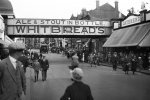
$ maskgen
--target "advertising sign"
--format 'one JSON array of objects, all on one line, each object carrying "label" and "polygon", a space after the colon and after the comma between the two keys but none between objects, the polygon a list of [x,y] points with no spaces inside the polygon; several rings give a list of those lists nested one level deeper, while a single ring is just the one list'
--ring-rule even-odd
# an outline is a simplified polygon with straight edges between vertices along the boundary
[{"label": "advertising sign", "polygon": [[140,16],[131,16],[129,17],[125,20],[122,22],[122,27],[134,24],[142,22],[141,21],[141,20]]},{"label": "advertising sign", "polygon": [[106,28],[110,27],[110,22],[108,21],[99,21],[81,20],[74,20],[56,19],[8,19],[7,21],[7,25],[8,35],[106,35],[105,31],[106,29]]}]

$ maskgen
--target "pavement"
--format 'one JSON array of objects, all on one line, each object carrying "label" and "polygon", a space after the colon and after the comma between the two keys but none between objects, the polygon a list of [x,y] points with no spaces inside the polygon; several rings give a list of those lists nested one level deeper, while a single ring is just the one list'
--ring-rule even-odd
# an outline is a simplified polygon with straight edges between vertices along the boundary
[{"label": "pavement", "polygon": [[[150,75],[150,70],[140,70],[142,71],[137,70],[137,72],[142,73],[148,75]],[[102,63],[103,67],[104,66],[112,67],[112,65],[107,63]],[[122,69],[122,66],[118,66],[119,69]]]}]

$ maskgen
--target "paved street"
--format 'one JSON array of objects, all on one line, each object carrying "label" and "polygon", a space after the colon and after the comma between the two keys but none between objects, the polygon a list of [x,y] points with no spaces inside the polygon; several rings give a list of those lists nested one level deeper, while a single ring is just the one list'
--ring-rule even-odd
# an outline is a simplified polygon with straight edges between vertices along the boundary
[{"label": "paved street", "polygon": [[[150,76],[145,74],[137,73],[133,76],[131,72],[129,72],[129,75],[125,75],[123,71],[120,68],[116,71],[112,71],[112,67],[101,66],[93,67],[91,68],[89,64],[81,63],[79,67],[83,68],[84,74],[83,82],[87,83],[91,88],[94,99],[95,100],[150,100]],[[27,79],[28,90],[27,91],[26,100],[58,100],[62,96],[64,92],[66,87],[72,83],[71,79],[70,81],[70,76],[68,66],[70,65],[70,61],[66,57],[59,54],[49,54],[45,56],[49,59],[50,65],[50,67],[48,71],[48,77],[47,81],[42,82],[41,77],[41,72],[39,77],[39,81],[35,83],[33,80],[33,75],[34,73],[32,69],[28,68],[28,70],[26,74],[28,76]]]}]

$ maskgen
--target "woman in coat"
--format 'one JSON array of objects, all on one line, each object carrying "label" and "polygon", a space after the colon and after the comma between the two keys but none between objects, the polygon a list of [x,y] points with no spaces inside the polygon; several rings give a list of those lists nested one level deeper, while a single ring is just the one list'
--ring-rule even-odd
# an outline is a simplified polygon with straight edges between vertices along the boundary
[{"label": "woman in coat", "polygon": [[35,59],[32,65],[32,66],[34,70],[35,83],[37,81],[38,81],[39,72],[41,68],[40,63],[39,64],[38,59]]},{"label": "woman in coat", "polygon": [[123,65],[123,71],[126,73],[124,74],[128,74],[130,64],[130,60],[129,62],[128,58],[126,54],[124,58],[123,56],[122,67]]},{"label": "woman in coat", "polygon": [[137,60],[135,55],[131,60],[131,70],[133,73],[133,75],[136,71],[137,65]]}]

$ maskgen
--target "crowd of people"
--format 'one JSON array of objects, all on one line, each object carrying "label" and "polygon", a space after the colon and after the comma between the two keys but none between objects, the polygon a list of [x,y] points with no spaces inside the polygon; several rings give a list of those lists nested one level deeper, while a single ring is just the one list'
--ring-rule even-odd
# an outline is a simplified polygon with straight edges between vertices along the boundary
[{"label": "crowd of people", "polygon": [[[42,73],[42,81],[46,81],[47,77],[47,71],[49,68],[49,63],[45,56],[43,54],[35,52],[31,52],[31,54],[29,51],[25,50],[25,46],[20,43],[14,43],[11,43],[8,47],[9,52],[5,58],[0,61],[0,100],[21,100],[23,94],[26,95],[26,75],[25,75],[27,67],[33,68],[34,70],[34,81],[37,82],[38,80],[39,75],[39,71],[43,72]],[[93,100],[93,98],[90,87],[86,84],[82,82],[83,75],[83,71],[80,67],[79,69],[79,64],[77,55],[74,57],[72,57],[72,62],[71,64],[72,68],[70,67],[72,71],[70,72],[71,74],[71,78],[73,82],[73,83],[66,88],[65,92],[60,99],[61,100],[85,100]]]},{"label": "crowd of people", "polygon": [[[21,100],[21,97],[22,93],[26,94],[26,79],[25,75],[27,67],[33,68],[34,72],[34,80],[36,83],[39,79],[39,73],[41,70],[42,76],[42,81],[46,81],[47,77],[47,71],[49,68],[49,62],[43,54],[35,52],[30,52],[27,50],[25,50],[25,46],[19,43],[13,43],[8,46],[8,48],[9,52],[5,58],[0,61],[0,100]],[[76,100],[93,100],[92,94],[89,86],[81,81],[84,75],[83,76],[83,71],[80,66],[78,62],[85,62],[90,63],[91,67],[95,66],[100,65],[105,62],[104,61],[104,55],[101,53],[97,53],[93,52],[88,55],[86,53],[82,53],[78,51],[72,50],[68,52],[64,51],[67,57],[67,58],[71,58],[71,64],[69,67],[70,71],[71,79],[73,83],[67,87],[64,93],[60,99],[61,100],[71,99]],[[149,70],[150,66],[150,53],[146,56],[143,54],[137,54],[133,52],[126,53],[124,52],[109,52],[107,55],[107,63],[112,65],[112,69],[115,71],[117,70],[118,66],[122,66],[122,68],[126,75],[130,70],[134,75],[137,70],[142,70],[148,68]],[[146,59],[149,61],[146,61],[145,57],[149,57]],[[146,64],[144,63],[147,62]]]},{"label": "crowd of people", "polygon": [[136,71],[149,70],[150,70],[150,53],[146,52],[140,52],[142,53],[132,51],[128,52],[115,52],[117,51],[112,52],[108,52],[104,54],[105,53],[99,52],[89,52],[91,53],[84,51],[74,50],[74,51],[73,53],[73,49],[71,53],[67,52],[66,56],[68,57],[66,58],[72,57],[76,52],[79,59],[78,61],[81,62],[89,63],[91,66],[92,67],[100,66],[101,65],[105,64],[109,65],[108,64],[112,66],[113,70],[116,71],[118,67],[118,66],[122,68],[122,70],[126,73],[124,74],[128,74],[129,71],[132,71],[133,75]]}]

